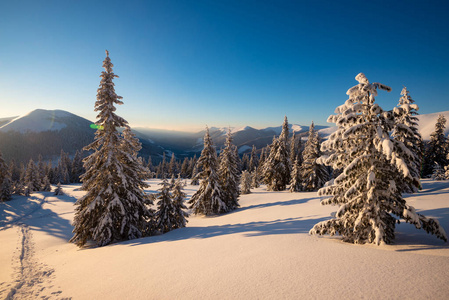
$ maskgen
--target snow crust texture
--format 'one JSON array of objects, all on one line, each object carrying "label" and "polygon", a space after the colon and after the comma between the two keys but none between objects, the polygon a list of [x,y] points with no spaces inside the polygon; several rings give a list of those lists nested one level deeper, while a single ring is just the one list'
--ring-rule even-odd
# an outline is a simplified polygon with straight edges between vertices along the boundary
[{"label": "snow crust texture", "polygon": [[[335,213],[335,207],[318,205],[321,199],[313,192],[266,192],[266,186],[254,189],[251,194],[240,196],[240,208],[230,213],[215,217],[191,216],[187,227],[174,230],[165,234],[118,243],[104,247],[80,249],[68,241],[72,235],[74,211],[73,203],[85,194],[78,184],[62,186],[66,195],[55,196],[52,192],[33,193],[31,197],[13,196],[12,200],[0,204],[0,298],[27,299],[265,299],[449,299],[448,245],[407,223],[397,224],[395,244],[391,245],[356,245],[344,243],[338,238],[309,236],[308,231],[313,225]],[[448,230],[449,218],[449,204],[447,200],[449,181],[433,181],[425,178],[420,193],[406,196],[407,202],[419,212],[436,219]],[[161,180],[154,179],[148,182],[151,187],[146,189],[146,193],[157,193]],[[198,186],[186,185],[187,199],[196,192]],[[22,274],[22,265],[26,266],[28,274]]]}]

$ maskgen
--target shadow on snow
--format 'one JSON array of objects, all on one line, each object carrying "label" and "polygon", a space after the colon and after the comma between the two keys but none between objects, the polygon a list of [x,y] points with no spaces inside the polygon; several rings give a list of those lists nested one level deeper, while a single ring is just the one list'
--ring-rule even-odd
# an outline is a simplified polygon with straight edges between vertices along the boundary
[{"label": "shadow on snow", "polygon": [[73,210],[65,213],[61,213],[57,214],[50,209],[42,207],[44,204],[51,205],[55,205],[52,203],[60,201],[73,203],[77,200],[69,195],[57,196],[59,200],[50,200],[47,198],[55,195],[51,192],[40,192],[38,193],[44,197],[40,198],[33,194],[29,197],[15,196],[9,201],[1,203],[0,214],[0,231],[10,228],[13,226],[19,226],[23,224],[30,226],[34,230],[45,232],[51,235],[68,241],[72,236],[73,227],[68,220],[60,217],[61,215],[68,214],[73,214]]}]

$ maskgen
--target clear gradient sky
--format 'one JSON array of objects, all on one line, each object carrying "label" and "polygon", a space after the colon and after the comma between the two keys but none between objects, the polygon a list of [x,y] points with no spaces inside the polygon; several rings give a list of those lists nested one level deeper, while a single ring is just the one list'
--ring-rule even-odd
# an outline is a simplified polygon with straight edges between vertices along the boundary
[{"label": "clear gradient sky", "polygon": [[115,73],[121,77],[115,80],[117,94],[124,97],[124,103],[116,112],[134,126],[183,130],[200,130],[208,126],[250,126],[258,128],[281,125],[285,114],[291,123],[307,125],[312,121],[324,125],[328,116],[347,99],[345,92],[357,82],[353,78],[361,71],[371,80],[393,87],[392,93],[381,92],[376,101],[386,110],[396,105],[403,85],[407,86],[423,113],[449,110],[449,1],[340,1],[330,0],[300,1],[219,1],[173,1],[169,0],[153,1],[44,1],[0,0],[0,118],[24,114],[37,108],[66,110],[92,120],[97,116],[93,109],[106,49],[110,51]]}]

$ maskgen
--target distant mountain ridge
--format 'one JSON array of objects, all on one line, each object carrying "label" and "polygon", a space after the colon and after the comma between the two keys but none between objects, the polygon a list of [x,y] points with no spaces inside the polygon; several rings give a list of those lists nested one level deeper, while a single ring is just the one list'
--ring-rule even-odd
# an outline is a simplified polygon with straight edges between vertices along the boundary
[{"label": "distant mountain ridge", "polygon": [[[36,159],[39,153],[50,159],[58,156],[61,149],[73,155],[75,151],[81,149],[93,141],[95,130],[90,128],[91,121],[66,111],[37,109],[23,116],[0,119],[0,149],[7,160],[14,158],[18,161],[25,162],[31,158]],[[165,151],[167,157],[174,153],[178,159],[199,155],[203,147],[204,130],[195,133],[137,127],[132,129],[143,145],[140,155],[147,159],[151,155],[155,163],[160,159]],[[273,136],[278,136],[283,128],[280,126],[257,129],[249,126],[241,127],[222,128],[210,127],[210,134],[214,144],[218,150],[224,147],[227,132],[229,128],[233,134],[233,142],[238,148],[240,154],[251,151],[253,144],[258,150],[272,143]],[[437,118],[442,113],[449,121],[449,111],[419,115],[419,130],[425,140],[429,139],[431,134],[434,130]],[[309,126],[290,124],[290,133],[294,132],[296,136],[306,139],[308,134]],[[336,127],[315,125],[321,136],[326,137],[336,130]],[[449,124],[447,124],[445,134],[449,134]]]}]

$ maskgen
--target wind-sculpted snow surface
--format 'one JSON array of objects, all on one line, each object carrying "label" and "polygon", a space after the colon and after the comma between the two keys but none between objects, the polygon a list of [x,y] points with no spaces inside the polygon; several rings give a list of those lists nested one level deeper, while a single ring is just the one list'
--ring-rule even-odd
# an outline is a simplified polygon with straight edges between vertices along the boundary
[{"label": "wind-sculpted snow surface", "polygon": [[[74,212],[74,202],[85,194],[78,185],[63,185],[65,196],[56,196],[48,192],[33,193],[30,198],[14,196],[11,201],[0,204],[0,221],[7,220],[11,223],[0,222],[0,298],[25,299],[132,299],[335,299],[448,299],[449,257],[448,245],[407,223],[397,224],[395,244],[376,246],[347,244],[335,238],[309,236],[308,231],[315,223],[328,219],[335,211],[336,207],[319,205],[320,199],[315,192],[266,192],[266,185],[252,190],[251,194],[240,196],[240,209],[217,217],[191,216],[187,227],[170,231],[166,234],[117,243],[104,247],[80,249],[70,242]],[[422,182],[423,188],[419,193],[406,196],[407,203],[416,208],[416,212],[437,219],[448,231],[449,217],[449,181],[432,181],[427,179]],[[23,249],[27,248],[28,240],[32,249],[30,259],[32,270],[22,278],[20,258]],[[161,180],[148,181],[147,193],[156,193]],[[199,187],[188,185],[184,188],[188,200]],[[18,217],[23,227],[13,222]],[[21,289],[16,288],[24,281]]]}]

